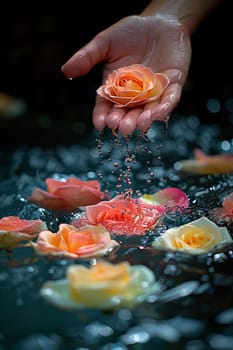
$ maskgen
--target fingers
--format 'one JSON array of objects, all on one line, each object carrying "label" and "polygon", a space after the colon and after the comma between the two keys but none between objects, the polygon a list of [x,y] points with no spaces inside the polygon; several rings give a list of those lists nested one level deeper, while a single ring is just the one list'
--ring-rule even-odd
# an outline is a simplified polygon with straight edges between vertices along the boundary
[{"label": "fingers", "polygon": [[112,107],[111,102],[107,101],[100,97],[97,97],[96,104],[93,113],[93,122],[96,129],[102,131],[106,127],[110,128],[115,135],[118,129],[123,136],[130,136],[137,129],[141,130],[144,133],[146,133],[154,121],[167,121],[171,113],[179,102],[181,96],[182,88],[180,84],[174,83],[167,88],[160,102],[155,102],[148,104],[146,104],[143,111],[139,108],[128,110],[125,108],[120,108]]},{"label": "fingers", "polygon": [[120,124],[122,120],[126,114],[127,113],[127,109],[123,108],[115,108],[113,107],[110,113],[106,118],[106,126],[112,130],[115,133],[117,129],[118,129]]},{"label": "fingers", "polygon": [[167,121],[171,113],[175,108],[180,100],[181,97],[182,87],[179,83],[174,83],[169,86],[166,90],[160,102],[148,104],[145,107],[143,111],[138,118],[137,123],[137,127],[144,133],[148,131],[154,121]]},{"label": "fingers", "polygon": [[139,109],[134,109],[130,110],[120,122],[119,127],[118,129],[123,136],[130,136],[137,128],[137,121],[138,117],[142,111],[142,109],[138,108]]},{"label": "fingers", "polygon": [[92,119],[94,126],[97,130],[102,131],[106,126],[106,119],[110,112],[112,108],[112,103],[106,100],[99,96],[96,97],[96,102],[95,106],[93,110]]},{"label": "fingers", "polygon": [[62,72],[64,73],[66,77],[72,79],[86,74],[97,64],[107,59],[108,46],[107,41],[107,37],[103,32],[98,34],[87,44],[82,48],[75,53],[61,68]]},{"label": "fingers", "polygon": [[137,119],[140,114],[143,110],[141,108],[129,110],[129,111],[125,108],[120,108],[112,107],[111,102],[107,101],[100,97],[96,100],[96,105],[93,111],[93,115],[92,117],[94,126],[97,130],[102,131],[106,127],[110,128],[115,136],[118,130],[123,136],[128,136],[132,134],[137,128]]}]

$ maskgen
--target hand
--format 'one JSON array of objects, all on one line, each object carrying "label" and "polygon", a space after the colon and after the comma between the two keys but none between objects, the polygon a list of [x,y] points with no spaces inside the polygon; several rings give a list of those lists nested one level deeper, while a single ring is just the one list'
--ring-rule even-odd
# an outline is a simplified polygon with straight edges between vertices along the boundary
[{"label": "hand", "polygon": [[105,62],[103,70],[103,84],[109,72],[120,67],[137,63],[147,65],[155,72],[159,72],[167,74],[170,80],[170,84],[165,91],[160,101],[152,102],[144,105],[143,107],[129,110],[125,108],[115,108],[112,103],[96,95],[96,103],[93,112],[93,121],[95,128],[101,131],[106,127],[111,128],[114,133],[117,129],[125,136],[131,135],[137,128],[146,133],[155,120],[168,121],[170,114],[180,100],[183,87],[186,80],[190,64],[191,56],[191,49],[190,36],[184,25],[175,18],[176,17],[156,15],[154,16],[129,16],[124,18],[98,34],[86,45],[78,51],[63,65],[62,70],[65,75],[70,78],[75,78],[86,74],[97,64],[101,62]]}]

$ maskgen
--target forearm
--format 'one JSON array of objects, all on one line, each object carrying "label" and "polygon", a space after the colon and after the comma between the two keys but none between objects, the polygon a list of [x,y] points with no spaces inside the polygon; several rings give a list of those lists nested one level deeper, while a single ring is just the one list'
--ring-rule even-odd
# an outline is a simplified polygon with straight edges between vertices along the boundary
[{"label": "forearm", "polygon": [[206,16],[207,17],[223,0],[152,0],[149,4],[143,11],[140,15],[147,16],[152,16],[157,14],[162,15],[170,16],[176,18],[183,24],[191,35]]}]

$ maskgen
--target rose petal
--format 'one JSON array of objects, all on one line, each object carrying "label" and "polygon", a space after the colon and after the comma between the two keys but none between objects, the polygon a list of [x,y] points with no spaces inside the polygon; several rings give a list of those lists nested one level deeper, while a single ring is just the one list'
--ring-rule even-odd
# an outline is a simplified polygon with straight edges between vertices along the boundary
[{"label": "rose petal", "polygon": [[158,191],[155,193],[151,195],[150,194],[146,194],[141,197],[141,199],[154,204],[159,204],[165,206],[167,207],[165,208],[175,209],[182,208],[180,209],[187,208],[189,205],[189,201],[188,197],[185,192],[184,192],[178,188],[173,187],[169,187]]},{"label": "rose petal", "polygon": [[193,160],[184,160],[177,162],[181,171],[184,171],[197,174],[219,174],[228,173],[233,171],[233,154],[208,155],[199,149],[195,149],[194,152],[195,159]]}]

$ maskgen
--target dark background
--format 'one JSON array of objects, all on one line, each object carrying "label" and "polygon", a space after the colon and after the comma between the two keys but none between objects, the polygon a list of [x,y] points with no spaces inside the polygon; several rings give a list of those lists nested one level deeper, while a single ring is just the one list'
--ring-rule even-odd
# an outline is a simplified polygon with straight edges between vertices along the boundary
[{"label": "dark background", "polygon": [[[34,144],[41,143],[70,143],[77,142],[92,129],[91,115],[97,88],[101,82],[101,65],[97,66],[88,74],[72,81],[68,81],[61,72],[60,68],[71,55],[100,31],[125,16],[132,14],[138,14],[149,1],[140,1],[120,0],[116,3],[99,1],[81,1],[52,2],[43,0],[34,2],[10,2],[1,6],[0,25],[1,37],[0,72],[0,92],[6,93],[17,99],[22,99],[26,104],[26,109],[20,118],[7,118],[3,115],[0,119],[0,128],[2,136],[0,141],[2,146],[8,146],[20,143]],[[204,121],[211,122],[213,117],[207,110],[206,103],[207,99],[215,98],[221,103],[221,109],[213,116],[223,124],[227,113],[225,106],[227,100],[233,98],[232,79],[233,75],[231,46],[232,38],[232,1],[226,1],[204,21],[193,37],[193,54],[189,77],[180,103],[174,113],[189,114],[196,114]]]}]

